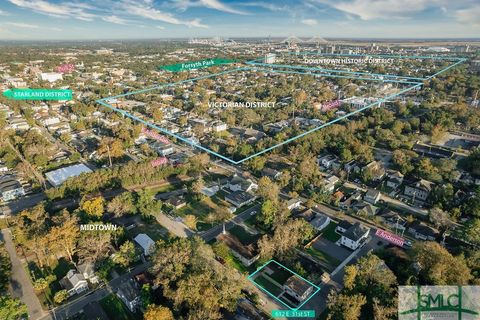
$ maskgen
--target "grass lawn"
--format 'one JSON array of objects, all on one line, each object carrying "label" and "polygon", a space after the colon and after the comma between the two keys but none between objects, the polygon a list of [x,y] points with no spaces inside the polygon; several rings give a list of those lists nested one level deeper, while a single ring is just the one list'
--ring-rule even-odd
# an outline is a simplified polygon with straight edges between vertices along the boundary
[{"label": "grass lawn", "polygon": [[200,220],[204,220],[210,212],[215,211],[219,206],[212,200],[208,197],[204,197],[201,201],[193,201],[189,203],[185,206],[175,211],[178,215],[183,217],[187,215],[195,215]]},{"label": "grass lawn", "polygon": [[181,186],[177,184],[177,185],[168,184],[163,186],[157,187],[156,187],[149,189],[151,191],[155,193],[161,193],[170,192],[181,188]]},{"label": "grass lawn", "polygon": [[342,262],[337,259],[328,255],[327,254],[312,247],[311,247],[307,249],[306,248],[306,252],[317,259],[318,260],[332,267],[330,271],[332,271]]},{"label": "grass lawn", "polygon": [[271,282],[262,276],[261,275],[257,277],[256,277],[254,281],[257,284],[272,294],[276,296],[278,296],[282,291],[282,289],[275,285]]},{"label": "grass lawn", "polygon": [[238,225],[236,225],[228,231],[230,233],[239,239],[244,245],[248,245],[256,241],[260,238],[260,235],[258,234],[255,235],[248,232],[245,229]]},{"label": "grass lawn", "polygon": [[112,294],[102,299],[99,303],[102,307],[110,319],[121,320],[131,320],[142,319],[138,316],[137,316],[130,312],[120,299],[114,294]]},{"label": "grass lawn", "polygon": [[221,222],[210,223],[206,222],[206,219],[209,214],[221,210],[227,210],[228,208],[227,203],[219,198],[215,199],[215,201],[208,197],[204,197],[199,201],[192,201],[185,206],[175,211],[176,216],[184,217],[187,215],[192,215],[196,216],[198,220],[197,227],[197,231],[202,231],[207,230]]},{"label": "grass lawn", "polygon": [[323,231],[322,229],[322,237],[334,243],[337,241],[341,238],[341,237],[342,236],[335,232],[335,227],[336,229],[337,223],[331,222],[329,224]]},{"label": "grass lawn", "polygon": [[274,271],[272,274],[269,274],[270,279],[271,278],[280,284],[284,284],[287,280],[289,278],[293,275],[292,272],[290,272],[274,262],[271,262],[268,267]]},{"label": "grass lawn", "polygon": [[256,270],[254,265],[253,263],[250,267],[246,267],[244,264],[231,254],[227,260],[227,263],[232,267],[236,269],[242,273],[246,273],[249,274],[255,271]]},{"label": "grass lawn", "polygon": [[141,233],[147,234],[152,240],[157,241],[160,239],[166,239],[168,232],[166,229],[155,221],[152,223],[148,224],[143,222],[139,223],[136,227],[132,229],[127,231],[128,236],[132,238],[132,239],[137,235]]}]

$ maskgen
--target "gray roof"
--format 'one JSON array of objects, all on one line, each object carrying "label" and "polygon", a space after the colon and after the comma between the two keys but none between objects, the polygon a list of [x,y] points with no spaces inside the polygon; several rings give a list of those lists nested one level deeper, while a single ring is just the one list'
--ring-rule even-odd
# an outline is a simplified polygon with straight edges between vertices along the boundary
[{"label": "gray roof", "polygon": [[370,229],[366,227],[357,222],[352,226],[343,234],[345,237],[354,241],[357,241],[365,235],[369,230]]},{"label": "gray roof", "polygon": [[66,180],[72,177],[78,176],[83,173],[88,173],[93,171],[85,165],[80,163],[74,165],[62,168],[48,172],[45,175],[48,181],[55,187],[57,187],[64,183]]},{"label": "gray roof", "polygon": [[17,189],[21,188],[21,184],[16,180],[15,176],[11,175],[4,175],[0,177],[0,191],[1,193]]}]

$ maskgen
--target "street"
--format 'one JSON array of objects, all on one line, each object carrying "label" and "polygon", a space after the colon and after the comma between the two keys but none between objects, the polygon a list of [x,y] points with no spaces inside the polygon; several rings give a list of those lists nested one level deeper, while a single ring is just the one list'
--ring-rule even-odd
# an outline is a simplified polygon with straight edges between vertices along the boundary
[{"label": "street", "polygon": [[34,289],[29,276],[26,272],[24,267],[16,252],[10,229],[2,229],[0,235],[0,240],[4,242],[12,264],[12,274],[10,280],[10,289],[12,297],[20,299],[27,307],[29,319],[36,320],[41,318],[46,320],[50,318],[44,317],[45,313],[34,291]]}]

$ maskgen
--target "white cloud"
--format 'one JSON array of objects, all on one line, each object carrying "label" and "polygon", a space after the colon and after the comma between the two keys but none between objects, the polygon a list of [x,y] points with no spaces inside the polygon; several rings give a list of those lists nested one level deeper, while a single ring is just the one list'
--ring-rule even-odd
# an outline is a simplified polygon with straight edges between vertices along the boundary
[{"label": "white cloud", "polygon": [[195,0],[197,1],[189,0],[176,0],[171,4],[175,7],[183,11],[191,7],[204,7],[224,12],[228,13],[244,15],[250,14],[249,13],[236,9],[218,0]]},{"label": "white cloud", "polygon": [[124,25],[127,24],[127,20],[124,19],[114,15],[110,16],[108,16],[102,17],[102,21],[103,19],[104,21],[116,24],[120,24]]},{"label": "white cloud", "polygon": [[371,20],[379,18],[387,19],[394,18],[402,18],[414,13],[422,11],[434,4],[439,4],[445,0],[346,0],[318,0],[319,3],[323,3],[343,12],[359,17],[363,20]]},{"label": "white cloud", "polygon": [[158,29],[164,30],[166,28],[163,26],[156,26],[157,30]]},{"label": "white cloud", "polygon": [[24,23],[8,22],[6,24],[19,28],[37,29],[40,27],[37,25]]},{"label": "white cloud", "polygon": [[313,26],[318,24],[317,20],[313,19],[305,19],[301,21],[301,23],[309,26]]},{"label": "white cloud", "polygon": [[476,6],[466,9],[461,9],[456,11],[454,15],[454,16],[459,22],[466,23],[478,26],[480,26],[480,5],[476,5]]},{"label": "white cloud", "polygon": [[279,6],[275,4],[266,2],[259,1],[261,2],[255,2],[239,3],[239,5],[243,6],[254,7],[258,7],[266,9],[274,12],[287,11],[289,7],[285,6]]},{"label": "white cloud", "polygon": [[185,25],[189,27],[199,27],[206,28],[207,26],[200,23],[200,19],[196,19],[189,21],[185,21],[177,18],[171,14],[163,12],[148,5],[148,2],[144,5],[130,1],[131,0],[127,0],[121,3],[121,7],[130,14],[132,15],[157,21],[161,21],[172,24],[179,25]]},{"label": "white cloud", "polygon": [[209,8],[229,13],[244,15],[248,13],[233,8],[217,0],[199,0],[200,4],[208,8]]},{"label": "white cloud", "polygon": [[0,15],[5,16],[9,15],[8,14],[8,13],[2,10],[0,10]]},{"label": "white cloud", "polygon": [[36,12],[52,16],[59,17],[72,17],[80,20],[87,21],[92,21],[97,15],[84,11],[88,6],[75,3],[51,3],[47,1],[41,0],[7,0],[11,3],[15,5],[23,8],[30,9]]}]

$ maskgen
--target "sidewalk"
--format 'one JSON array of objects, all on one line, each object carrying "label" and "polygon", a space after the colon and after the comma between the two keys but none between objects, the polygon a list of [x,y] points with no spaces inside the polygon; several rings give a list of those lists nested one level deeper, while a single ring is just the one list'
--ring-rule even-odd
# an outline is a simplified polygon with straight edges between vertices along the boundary
[{"label": "sidewalk", "polygon": [[[26,272],[24,267],[17,255],[14,245],[12,241],[11,232],[9,229],[2,229],[0,237],[4,242],[12,263],[12,273],[10,282],[11,284],[11,292],[13,297],[18,298],[24,303],[26,304],[28,312],[29,319],[36,320],[42,318],[46,313],[42,308],[37,296],[36,295],[30,279]],[[47,317],[42,319],[48,319]]]}]

